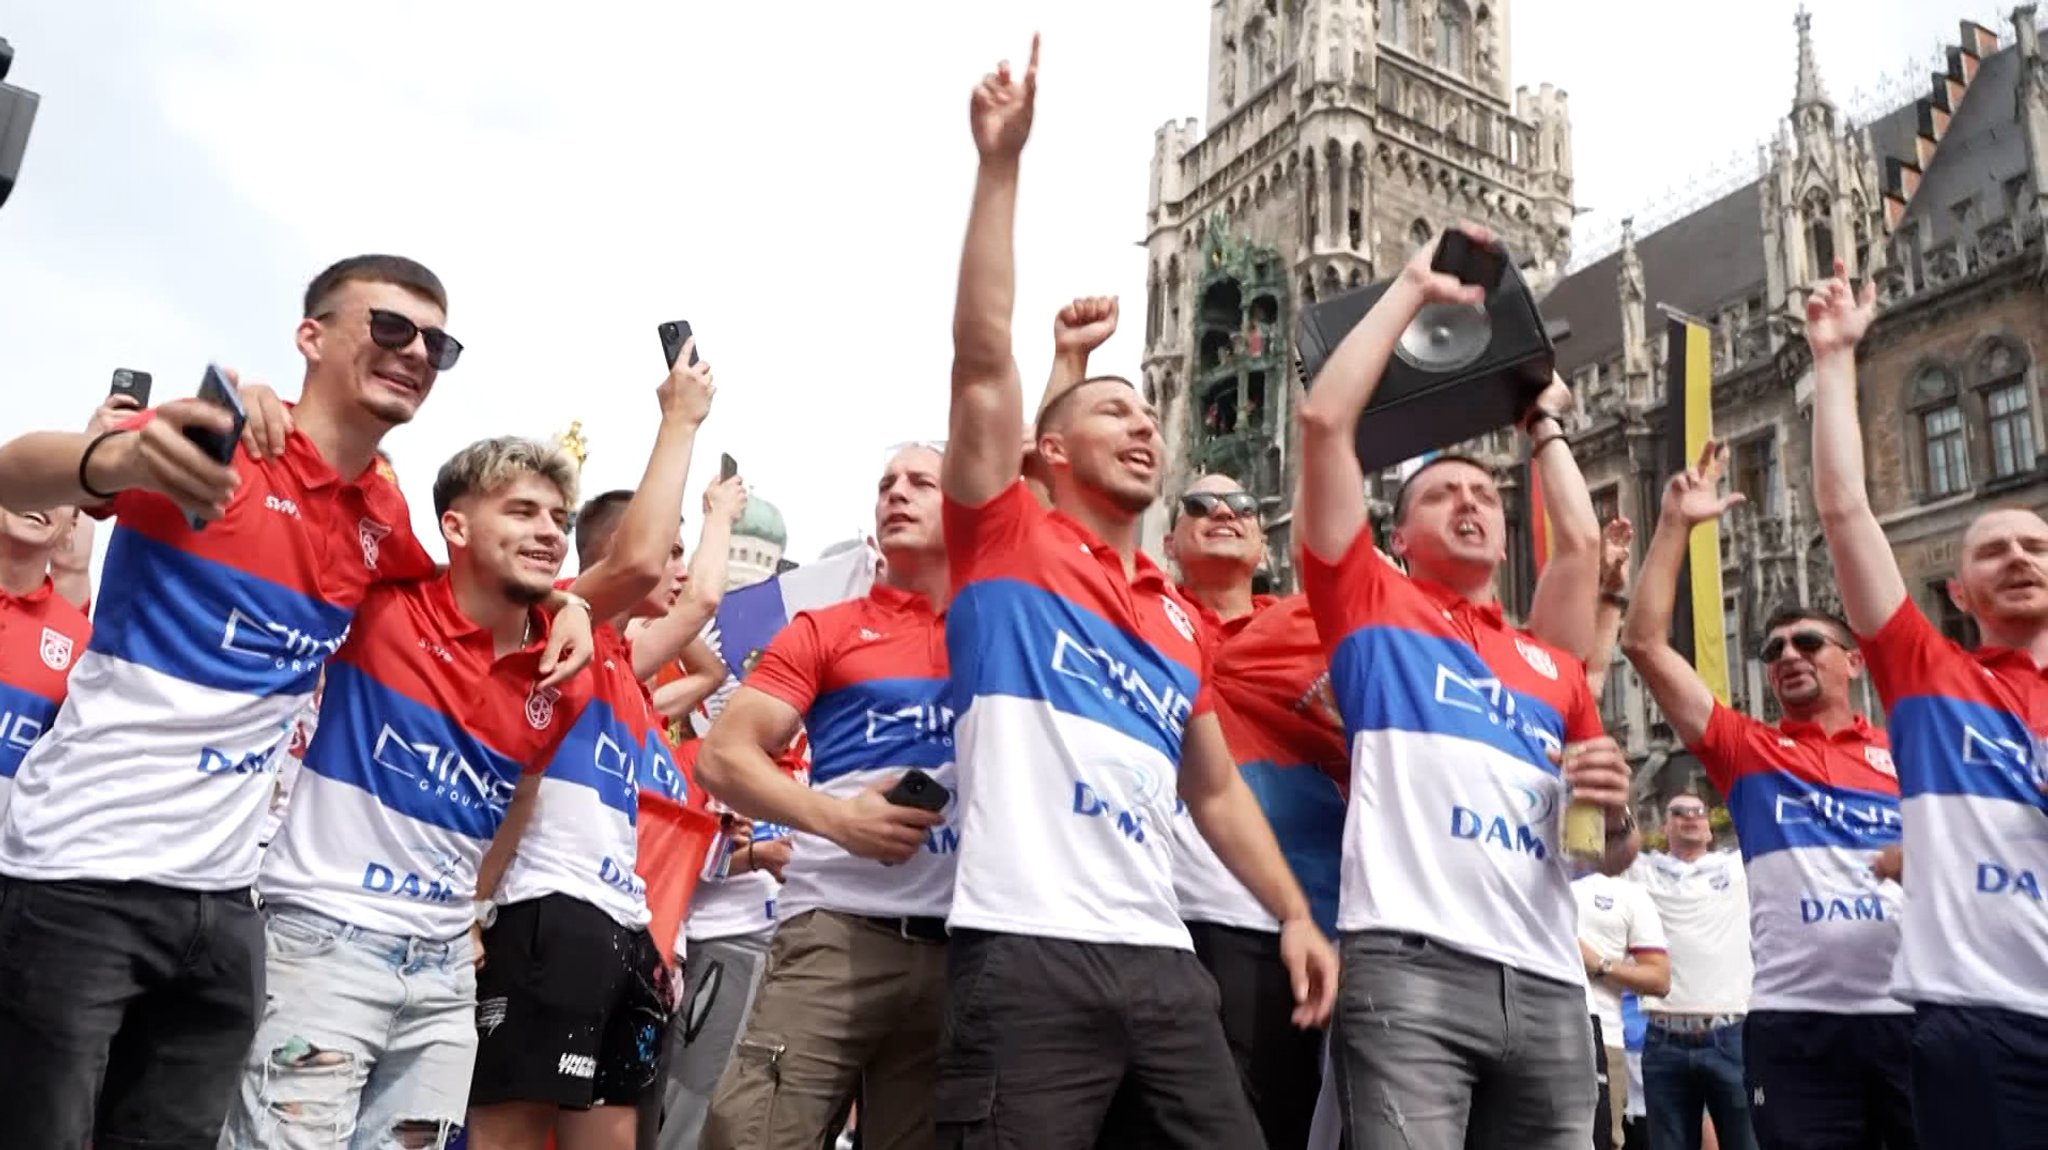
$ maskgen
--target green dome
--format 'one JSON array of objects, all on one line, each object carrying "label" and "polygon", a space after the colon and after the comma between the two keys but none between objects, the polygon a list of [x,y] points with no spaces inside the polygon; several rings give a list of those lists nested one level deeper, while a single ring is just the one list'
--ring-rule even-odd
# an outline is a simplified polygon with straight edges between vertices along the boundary
[{"label": "green dome", "polygon": [[735,537],[753,538],[773,544],[777,548],[785,547],[787,542],[787,529],[781,512],[771,503],[757,494],[750,492],[743,512],[732,532]]}]

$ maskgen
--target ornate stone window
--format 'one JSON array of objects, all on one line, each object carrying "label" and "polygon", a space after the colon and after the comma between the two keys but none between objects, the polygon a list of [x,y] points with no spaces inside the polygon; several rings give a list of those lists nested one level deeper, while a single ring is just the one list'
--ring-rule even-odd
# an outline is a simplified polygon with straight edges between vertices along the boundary
[{"label": "ornate stone window", "polygon": [[1926,499],[1940,498],[1964,492],[1969,486],[1968,450],[1960,395],[1953,375],[1938,366],[1927,366],[1914,377],[1909,394],[1912,427],[1919,452],[1921,492]]},{"label": "ornate stone window", "polygon": [[1469,70],[1468,64],[1470,43],[1464,6],[1456,0],[1440,0],[1437,11],[1436,64],[1442,69],[1462,74]]},{"label": "ornate stone window", "polygon": [[1982,398],[1985,425],[1988,477],[1994,481],[2029,473],[2036,467],[2037,443],[2031,386],[2025,357],[2008,343],[2001,341],[1992,344],[1980,355],[1975,366],[1974,382]]},{"label": "ornate stone window", "polygon": [[1412,248],[1419,249],[1428,243],[1434,235],[1434,230],[1426,219],[1417,218],[1412,223],[1409,229],[1408,238]]},{"label": "ornate stone window", "polygon": [[1750,509],[1757,515],[1777,515],[1780,511],[1780,467],[1776,432],[1767,432],[1738,443],[1734,446],[1732,489],[1743,494]]},{"label": "ornate stone window", "polygon": [[1381,0],[1381,37],[1404,50],[1410,48],[1412,41],[1413,17],[1408,0]]}]

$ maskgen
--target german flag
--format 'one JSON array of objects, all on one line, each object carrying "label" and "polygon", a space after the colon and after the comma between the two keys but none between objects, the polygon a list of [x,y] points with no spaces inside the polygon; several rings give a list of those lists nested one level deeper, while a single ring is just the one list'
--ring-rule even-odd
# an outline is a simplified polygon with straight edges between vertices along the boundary
[{"label": "german flag", "polygon": [[1523,467],[1526,472],[1527,510],[1534,575],[1540,577],[1546,565],[1552,541],[1548,516],[1539,474],[1532,457],[1524,460]]},{"label": "german flag", "polygon": [[[1729,672],[1724,621],[1719,522],[1712,521],[1695,526],[1690,539],[1687,564],[1681,569],[1672,628],[1672,645],[1691,661],[1716,698],[1726,705],[1729,699]],[[1712,435],[1712,363],[1708,328],[1697,321],[1669,312],[1666,378],[1665,476],[1674,475],[1693,467]]]}]

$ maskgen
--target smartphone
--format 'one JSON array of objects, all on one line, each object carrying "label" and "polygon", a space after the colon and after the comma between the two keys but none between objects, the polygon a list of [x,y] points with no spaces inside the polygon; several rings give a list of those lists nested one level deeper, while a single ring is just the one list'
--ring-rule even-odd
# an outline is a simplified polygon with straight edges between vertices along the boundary
[{"label": "smartphone", "polygon": [[[235,386],[217,366],[209,365],[198,393],[199,400],[222,408],[231,414],[231,426],[224,435],[203,429],[189,428],[184,433],[186,438],[210,458],[223,465],[232,464],[246,421],[246,412]],[[194,530],[203,530],[206,521],[193,515],[189,521]]]},{"label": "smartphone", "polygon": [[149,403],[153,378],[150,372],[129,369],[116,369],[112,375],[110,396],[125,396],[131,399],[137,409],[146,408]]},{"label": "smartphone", "polygon": [[1499,284],[1507,263],[1507,252],[1499,243],[1479,244],[1462,230],[1451,229],[1444,234],[1432,263],[1432,270],[1457,277],[1461,283],[1482,287],[1490,291]]},{"label": "smartphone", "polygon": [[922,770],[911,769],[886,793],[885,798],[892,804],[914,808],[936,813],[942,811],[950,800],[948,791]]},{"label": "smartphone", "polygon": [[738,464],[731,454],[721,453],[720,478],[721,482],[734,478],[738,473]]},{"label": "smartphone", "polygon": [[[693,334],[689,321],[680,320],[661,323],[658,328],[658,334],[661,341],[668,366],[673,369],[685,345],[691,338]],[[689,364],[694,367],[699,361],[697,350],[692,346]]]}]

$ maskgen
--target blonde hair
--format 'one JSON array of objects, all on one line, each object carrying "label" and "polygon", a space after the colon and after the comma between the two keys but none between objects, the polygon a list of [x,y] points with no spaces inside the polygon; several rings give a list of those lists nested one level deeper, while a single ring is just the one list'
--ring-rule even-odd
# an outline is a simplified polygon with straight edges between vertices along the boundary
[{"label": "blonde hair", "polygon": [[432,492],[436,517],[444,514],[460,498],[499,491],[523,473],[535,474],[559,489],[566,509],[577,505],[578,469],[573,460],[558,448],[535,440],[516,437],[499,437],[477,441],[457,452],[439,469]]}]

